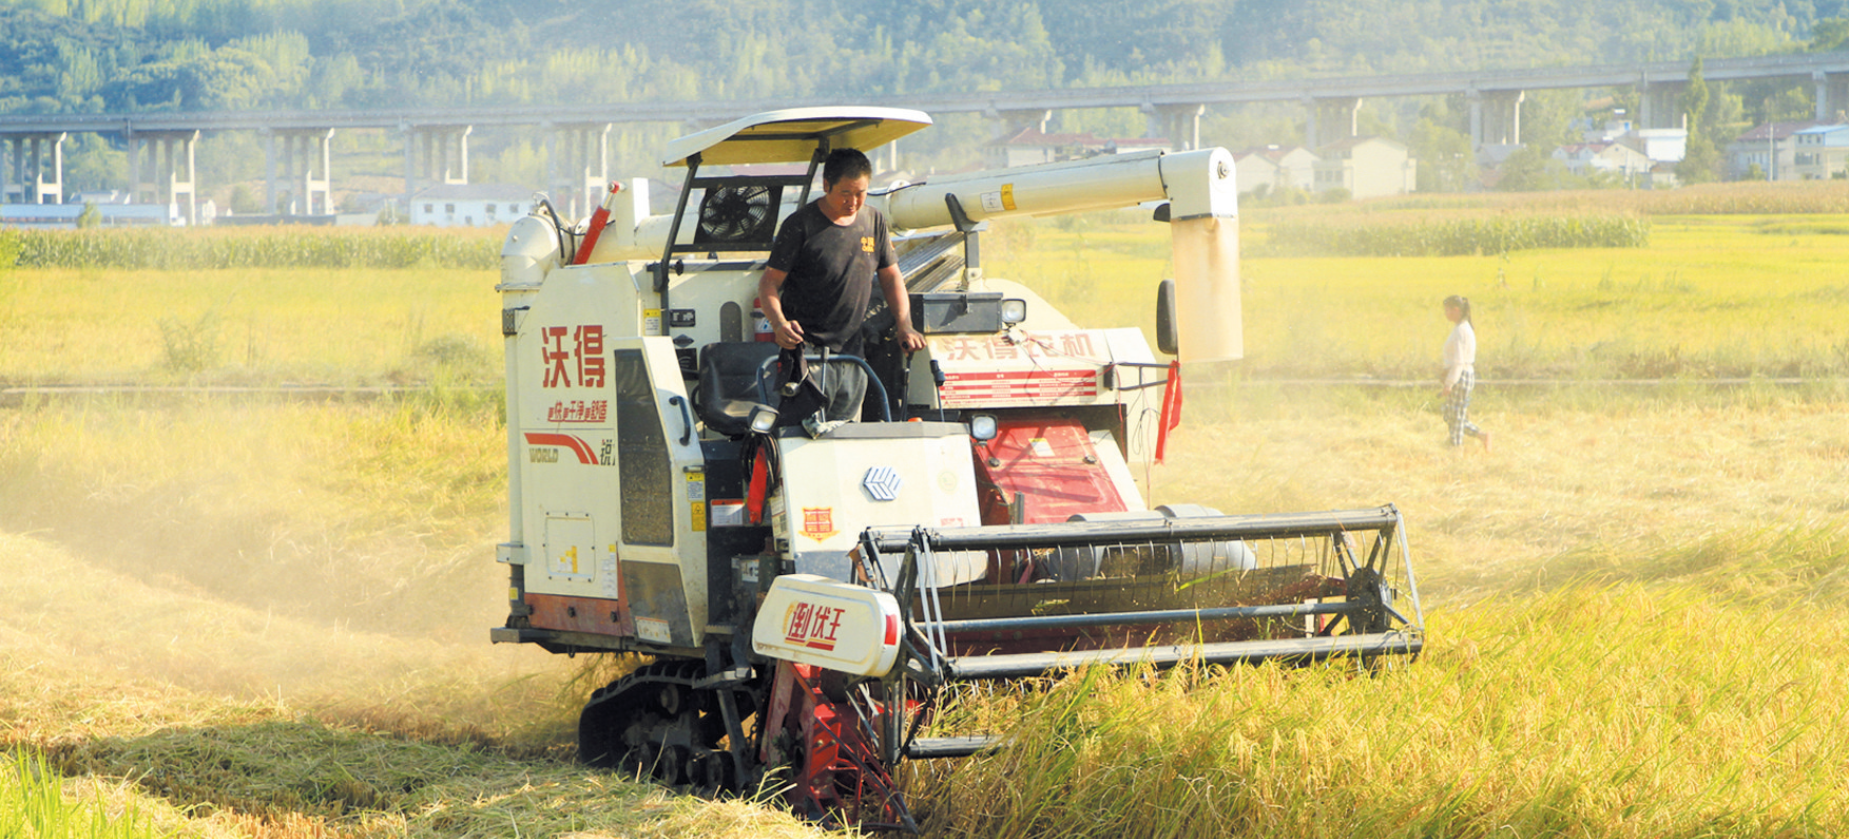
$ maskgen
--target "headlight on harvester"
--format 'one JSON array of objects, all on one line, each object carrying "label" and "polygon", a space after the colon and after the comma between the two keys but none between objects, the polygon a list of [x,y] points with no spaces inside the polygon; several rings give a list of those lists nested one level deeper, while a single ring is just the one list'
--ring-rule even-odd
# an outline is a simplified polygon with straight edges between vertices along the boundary
[{"label": "headlight on harvester", "polygon": [[971,438],[981,442],[986,442],[995,438],[998,432],[997,420],[994,415],[980,414],[970,418],[969,424]]},{"label": "headlight on harvester", "polygon": [[1018,324],[1025,320],[1027,312],[1027,302],[1023,299],[1003,299],[1000,306],[1000,320],[1005,324]]}]

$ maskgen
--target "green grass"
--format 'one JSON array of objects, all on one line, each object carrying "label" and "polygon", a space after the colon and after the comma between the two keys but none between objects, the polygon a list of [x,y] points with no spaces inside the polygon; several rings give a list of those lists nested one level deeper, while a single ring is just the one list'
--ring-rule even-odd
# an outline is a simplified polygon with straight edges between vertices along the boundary
[{"label": "green grass", "polygon": [[161,839],[173,834],[158,829],[138,814],[133,798],[126,798],[112,815],[110,805],[99,793],[95,798],[66,796],[60,778],[37,752],[17,750],[8,758],[0,758],[0,835],[22,839]]}]

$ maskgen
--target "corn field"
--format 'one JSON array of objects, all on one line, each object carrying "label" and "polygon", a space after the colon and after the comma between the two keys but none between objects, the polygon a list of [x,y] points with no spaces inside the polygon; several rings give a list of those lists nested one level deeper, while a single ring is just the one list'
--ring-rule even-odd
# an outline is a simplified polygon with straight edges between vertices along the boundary
[{"label": "corn field", "polygon": [[125,230],[27,231],[0,233],[0,264],[39,268],[189,270],[256,268],[392,268],[433,267],[489,271],[498,267],[499,230],[489,234],[427,231],[409,232],[364,230],[332,232],[308,232],[298,228],[289,230],[225,231]]},{"label": "corn field", "polygon": [[12,231],[0,230],[0,271],[4,271],[15,266],[18,262],[21,249],[19,234]]},{"label": "corn field", "polygon": [[1430,218],[1403,222],[1360,224],[1306,220],[1282,221],[1272,224],[1263,239],[1253,243],[1249,256],[1274,257],[1324,256],[1360,256],[1375,257],[1480,255],[1546,248],[1640,248],[1649,245],[1650,222],[1629,215],[1560,215],[1544,216]]},{"label": "corn field", "polygon": [[1772,182],[1742,181],[1697,185],[1665,190],[1570,190],[1518,193],[1422,194],[1364,202],[1344,208],[1318,207],[1320,214],[1349,209],[1364,213],[1385,210],[1484,210],[1554,212],[1624,212],[1647,216],[1672,215],[1827,214],[1849,213],[1849,181]]}]

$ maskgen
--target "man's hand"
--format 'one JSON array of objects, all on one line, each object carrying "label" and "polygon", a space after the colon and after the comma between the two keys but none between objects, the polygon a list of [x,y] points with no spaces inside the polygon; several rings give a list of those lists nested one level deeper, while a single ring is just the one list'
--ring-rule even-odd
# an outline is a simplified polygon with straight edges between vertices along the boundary
[{"label": "man's hand", "polygon": [[785,320],[774,328],[774,342],[783,349],[793,349],[799,347],[804,341],[804,332],[799,322],[792,320]]},{"label": "man's hand", "polygon": [[774,342],[783,349],[793,349],[802,345],[805,333],[799,322],[785,318],[782,310],[781,289],[788,273],[774,268],[766,268],[758,286],[758,305],[772,326]]},{"label": "man's hand", "polygon": [[906,352],[916,352],[926,348],[927,343],[923,334],[905,322],[899,322],[897,326],[896,338]]}]

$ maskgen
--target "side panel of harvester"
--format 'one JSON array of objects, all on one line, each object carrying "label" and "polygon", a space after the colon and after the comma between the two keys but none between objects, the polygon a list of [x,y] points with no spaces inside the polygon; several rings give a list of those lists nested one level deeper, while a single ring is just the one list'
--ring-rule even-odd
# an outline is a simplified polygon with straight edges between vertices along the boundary
[{"label": "side panel of harvester", "polygon": [[518,470],[520,531],[524,534],[524,588],[517,593],[531,628],[588,636],[585,646],[698,648],[703,639],[707,606],[705,570],[684,567],[683,558],[705,556],[706,517],[704,461],[674,348],[668,339],[639,336],[646,314],[640,307],[635,277],[621,265],[564,268],[550,273],[541,289],[525,298],[511,354],[515,374],[523,384],[509,410],[517,419],[514,466]]}]

